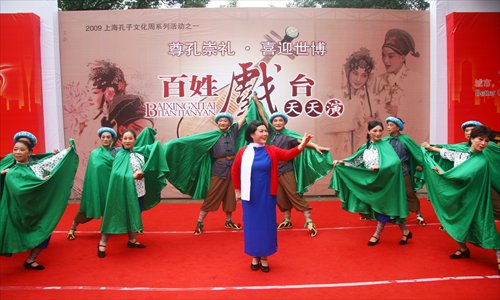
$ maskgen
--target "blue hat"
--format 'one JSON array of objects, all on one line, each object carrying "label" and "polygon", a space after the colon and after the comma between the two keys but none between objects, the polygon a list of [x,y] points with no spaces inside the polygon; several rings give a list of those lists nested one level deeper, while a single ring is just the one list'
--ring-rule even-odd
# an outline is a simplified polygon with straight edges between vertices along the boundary
[{"label": "blue hat", "polygon": [[473,120],[471,120],[464,122],[461,126],[462,130],[466,131],[465,130],[465,128],[473,126],[475,127],[483,125],[483,124],[477,121]]},{"label": "blue hat", "polygon": [[102,133],[107,132],[109,132],[112,136],[115,141],[117,137],[117,135],[114,129],[107,127],[103,127],[99,129],[98,128],[97,134],[98,132],[98,137],[100,138],[102,134]]},{"label": "blue hat", "polygon": [[231,122],[229,123],[233,123],[234,118],[233,117],[230,113],[226,112],[221,112],[216,115],[214,119],[214,120],[216,124],[220,118],[226,118]]},{"label": "blue hat", "polygon": [[404,128],[404,122],[399,118],[394,117],[392,116],[388,116],[385,121],[386,123],[391,122],[395,123],[399,128],[399,129],[401,132]]},{"label": "blue hat", "polygon": [[25,138],[29,139],[30,142],[32,147],[35,147],[37,143],[37,139],[32,133],[25,131],[20,131],[14,135],[14,143],[16,143],[19,139],[24,137]]},{"label": "blue hat", "polygon": [[274,113],[270,116],[270,122],[272,123],[274,118],[278,117],[279,116],[283,118],[286,125],[288,122],[288,116],[285,114],[281,112],[276,112]]}]

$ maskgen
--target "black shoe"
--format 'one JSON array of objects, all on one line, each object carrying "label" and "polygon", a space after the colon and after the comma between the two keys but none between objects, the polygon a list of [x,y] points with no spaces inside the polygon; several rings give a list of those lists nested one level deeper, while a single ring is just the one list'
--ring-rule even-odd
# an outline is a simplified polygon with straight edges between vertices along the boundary
[{"label": "black shoe", "polygon": [[372,238],[370,240],[373,238],[377,239],[375,240],[377,241],[370,241],[368,242],[368,246],[374,246],[378,244],[380,239],[380,237],[372,236]]},{"label": "black shoe", "polygon": [[467,248],[463,249],[459,249],[454,253],[449,256],[451,260],[452,259],[457,259],[466,258],[470,258],[471,254],[469,249]]},{"label": "black shoe", "polygon": [[412,238],[412,234],[413,233],[409,232],[405,235],[404,233],[402,237],[403,238],[399,241],[399,245],[404,245],[408,244],[408,240]]},{"label": "black shoe", "polygon": [[25,269],[40,270],[44,270],[45,268],[45,267],[39,264],[35,261],[34,261],[30,263],[29,264],[26,260],[24,263],[24,267]]},{"label": "black shoe", "polygon": [[136,241],[137,242],[132,242],[128,241],[128,245],[127,243],[128,248],[146,248],[146,246],[145,245],[140,243]]},{"label": "black shoe", "polygon": [[[270,269],[269,265],[267,266],[262,265],[262,264],[261,262],[260,267],[261,271],[266,273],[270,271]],[[266,261],[267,263],[267,259],[261,259],[261,261]]]},{"label": "black shoe", "polygon": [[100,247],[106,248],[106,245],[102,245],[99,243],[98,242],[97,249],[97,254],[99,258],[104,258],[105,256],[105,250],[103,251],[100,250]]},{"label": "black shoe", "polygon": [[260,265],[260,259],[259,257],[255,257],[257,258],[257,264],[253,264],[253,262],[252,260],[251,266],[251,270],[253,271],[257,271],[259,269]]}]

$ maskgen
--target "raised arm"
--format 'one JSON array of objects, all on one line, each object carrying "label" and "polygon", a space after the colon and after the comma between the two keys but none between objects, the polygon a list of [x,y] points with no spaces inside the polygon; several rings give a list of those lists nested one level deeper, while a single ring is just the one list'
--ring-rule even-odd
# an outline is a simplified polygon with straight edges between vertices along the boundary
[{"label": "raised arm", "polygon": [[241,129],[242,125],[246,122],[246,117],[248,113],[248,110],[246,110],[242,115],[237,118],[238,129]]},{"label": "raised arm", "polygon": [[267,127],[269,127],[269,123],[265,115],[265,113],[262,105],[258,99],[257,93],[255,91],[252,96],[252,100],[253,100],[257,108],[259,115],[266,126]]}]

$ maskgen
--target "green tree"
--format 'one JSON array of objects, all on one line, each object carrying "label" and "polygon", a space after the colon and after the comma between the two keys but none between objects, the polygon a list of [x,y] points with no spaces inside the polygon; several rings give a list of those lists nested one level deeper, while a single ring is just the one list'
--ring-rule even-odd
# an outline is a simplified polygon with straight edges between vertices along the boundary
[{"label": "green tree", "polygon": [[58,0],[59,9],[66,11],[93,10],[105,10],[128,9],[141,9],[148,8],[171,7],[180,7],[184,8],[193,7],[205,7],[209,0]]},{"label": "green tree", "polygon": [[219,8],[237,8],[238,6],[238,0],[228,0],[228,3],[225,5],[220,5]]},{"label": "green tree", "polygon": [[429,3],[425,0],[294,0],[288,7],[308,7],[331,8],[363,8],[386,9],[396,9],[419,10],[427,10],[429,7]]}]

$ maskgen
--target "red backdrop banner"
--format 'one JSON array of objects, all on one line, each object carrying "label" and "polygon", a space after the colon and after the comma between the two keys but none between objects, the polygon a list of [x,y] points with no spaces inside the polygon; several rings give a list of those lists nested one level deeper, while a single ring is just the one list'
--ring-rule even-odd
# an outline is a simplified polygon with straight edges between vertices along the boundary
[{"label": "red backdrop banner", "polygon": [[0,14],[0,42],[1,46],[0,59],[0,157],[12,151],[12,137],[17,131],[24,130],[32,133],[38,138],[38,143],[34,150],[36,152],[44,152],[45,150],[41,71],[40,34],[40,19],[37,15],[30,13],[17,13],[13,14]]},{"label": "red backdrop banner", "polygon": [[467,120],[477,120],[496,131],[500,131],[500,13],[452,13],[447,16],[448,73],[448,143],[455,143],[464,141],[464,135],[460,125]]}]

